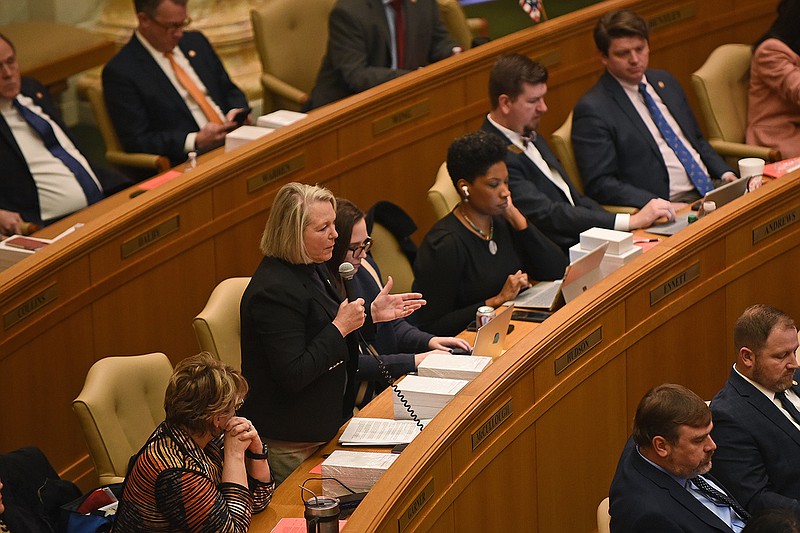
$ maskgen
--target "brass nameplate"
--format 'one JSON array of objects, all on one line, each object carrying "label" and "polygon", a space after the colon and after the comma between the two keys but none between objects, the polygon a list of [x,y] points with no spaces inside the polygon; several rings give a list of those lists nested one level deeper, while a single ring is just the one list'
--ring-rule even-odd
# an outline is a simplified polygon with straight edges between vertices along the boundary
[{"label": "brass nameplate", "polygon": [[16,324],[38,311],[46,305],[56,300],[58,296],[57,284],[53,284],[7,313],[3,314],[4,330],[7,330]]},{"label": "brass nameplate", "polygon": [[513,414],[512,401],[509,400],[487,420],[471,435],[473,451],[490,435]]},{"label": "brass nameplate", "polygon": [[247,180],[247,187],[248,193],[252,193],[264,186],[305,167],[305,154],[301,154],[282,162],[263,173]]},{"label": "brass nameplate", "polygon": [[404,124],[422,117],[430,113],[430,100],[424,100],[378,119],[373,122],[373,136],[379,135]]},{"label": "brass nameplate", "polygon": [[434,494],[434,481],[431,479],[405,510],[398,520],[398,532],[401,533],[406,529],[417,515],[430,501]]},{"label": "brass nameplate", "polygon": [[687,269],[650,291],[650,303],[651,307],[666,297],[700,276],[700,266],[698,262]]},{"label": "brass nameplate", "polygon": [[692,4],[688,4],[666,11],[661,12],[651,17],[648,21],[650,30],[658,29],[690,19],[696,15],[696,6],[693,2]]},{"label": "brass nameplate", "polygon": [[123,260],[160,240],[172,233],[178,231],[180,224],[179,220],[180,216],[176,214],[172,217],[151,228],[129,240],[124,242],[121,246],[121,253]]},{"label": "brass nameplate", "polygon": [[571,348],[571,349],[556,359],[554,364],[555,368],[555,375],[558,375],[588,352],[602,341],[602,326],[598,328]]},{"label": "brass nameplate", "polygon": [[759,226],[752,231],[752,235],[753,245],[765,239],[786,228],[796,222],[800,213],[800,206],[774,219],[763,225]]}]

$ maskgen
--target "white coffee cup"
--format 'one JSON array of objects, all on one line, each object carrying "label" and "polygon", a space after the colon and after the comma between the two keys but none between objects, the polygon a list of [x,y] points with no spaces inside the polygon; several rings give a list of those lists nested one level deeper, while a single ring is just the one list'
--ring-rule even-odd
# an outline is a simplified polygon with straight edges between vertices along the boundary
[{"label": "white coffee cup", "polygon": [[748,179],[753,176],[762,176],[765,164],[764,160],[760,158],[743,158],[738,161],[738,164],[740,172],[740,177],[743,179]]}]

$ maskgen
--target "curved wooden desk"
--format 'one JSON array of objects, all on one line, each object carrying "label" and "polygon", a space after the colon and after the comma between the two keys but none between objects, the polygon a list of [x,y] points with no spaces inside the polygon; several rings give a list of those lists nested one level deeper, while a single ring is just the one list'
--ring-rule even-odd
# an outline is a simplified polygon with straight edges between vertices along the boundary
[{"label": "curved wooden desk", "polygon": [[[688,76],[717,44],[733,41],[751,42],[771,23],[774,0],[690,0],[666,7],[654,0],[611,0],[498,40],[311,113],[309,118],[238,150],[203,162],[198,168],[163,186],[130,199],[124,193],[80,212],[41,232],[48,237],[76,222],[86,223],[79,231],[0,274],[0,388],[3,392],[0,452],[31,444],[41,447],[61,474],[87,488],[96,483],[81,433],[70,407],[92,362],[110,355],[164,351],[175,362],[198,351],[190,321],[202,308],[215,284],[226,277],[251,275],[260,259],[257,244],[276,190],[290,180],[323,184],[365,208],[382,198],[399,204],[419,223],[421,235],[435,221],[423,198],[453,138],[477,128],[487,112],[486,81],[492,63],[500,53],[517,51],[539,59],[550,67],[550,110],[541,131],[545,135],[562,122],[580,94],[592,84],[600,69],[590,35],[598,15],[610,8],[631,7],[659,24],[652,36],[652,65],[669,67],[688,88]],[[485,399],[474,387],[456,404],[472,410],[471,421],[490,417],[508,397],[514,398],[514,415],[536,423],[517,437],[500,430],[485,442],[508,441],[510,453],[497,458],[524,481],[516,485],[511,476],[464,465],[474,457],[458,436],[466,421],[435,422],[426,438],[433,455],[415,466],[404,456],[390,477],[410,480],[395,497],[404,499],[417,492],[431,466],[468,494],[485,485],[495,487],[490,506],[520,507],[523,518],[536,516],[542,531],[558,530],[547,520],[570,522],[579,513],[561,512],[568,484],[556,482],[556,465],[583,450],[587,437],[597,441],[599,469],[584,465],[575,482],[585,486],[593,506],[603,492],[608,465],[627,424],[624,412],[653,380],[679,379],[707,396],[719,386],[721,356],[707,356],[726,337],[730,313],[738,313],[746,302],[763,299],[793,310],[793,302],[776,273],[795,257],[778,255],[785,235],[762,246],[769,255],[751,255],[744,263],[730,263],[722,231],[706,229],[704,250],[692,248],[676,255],[670,240],[626,270],[644,285],[665,276],[667,266],[696,252],[708,269],[725,266],[726,272],[700,285],[722,315],[709,325],[717,334],[697,346],[695,381],[674,373],[687,343],[675,337],[712,315],[667,299],[656,314],[638,299],[609,285],[591,293],[598,303],[569,307],[483,379]],[[596,356],[555,377],[548,357],[577,338],[603,316],[603,336],[630,356],[624,361],[609,351],[604,365]],[[431,513],[427,506],[414,522],[429,527],[481,511],[477,505]],[[759,293],[739,279],[761,263],[770,275],[758,282],[781,294]],[[606,396],[605,374],[614,379],[616,392],[638,383],[629,393]],[[673,351],[653,361],[631,355],[669,347]],[[488,463],[497,444],[479,446],[475,459]],[[560,424],[573,410],[585,417],[586,426]],[[766,195],[764,209],[782,210],[784,199]],[[593,387],[578,386],[571,369],[577,368]],[[386,498],[386,512],[397,512],[403,502]],[[734,305],[718,295],[724,285],[730,286]],[[395,519],[376,511],[374,524],[387,524]],[[439,485],[434,494],[461,502]],[[592,433],[604,420],[616,430]],[[527,490],[531,479],[539,481],[539,493]],[[545,507],[560,511],[546,516],[536,510]],[[520,371],[539,368],[524,380]],[[637,289],[624,278],[626,291]],[[353,522],[371,528],[358,516]]]}]

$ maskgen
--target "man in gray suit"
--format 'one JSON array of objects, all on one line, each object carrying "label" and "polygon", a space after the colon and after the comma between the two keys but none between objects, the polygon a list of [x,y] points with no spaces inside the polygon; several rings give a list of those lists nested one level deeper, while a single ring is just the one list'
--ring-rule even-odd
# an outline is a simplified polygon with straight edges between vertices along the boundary
[{"label": "man in gray suit", "polygon": [[328,48],[306,110],[315,108],[363,91],[461,51],[456,42],[450,37],[440,19],[436,0],[338,0],[330,16]]}]

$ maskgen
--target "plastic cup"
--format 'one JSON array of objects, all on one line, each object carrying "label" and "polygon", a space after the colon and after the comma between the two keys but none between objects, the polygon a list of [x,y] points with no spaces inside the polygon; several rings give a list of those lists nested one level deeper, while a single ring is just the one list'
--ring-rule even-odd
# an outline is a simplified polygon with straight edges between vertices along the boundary
[{"label": "plastic cup", "polygon": [[743,158],[738,161],[738,164],[740,172],[740,178],[744,179],[748,179],[754,176],[762,176],[765,164],[764,160],[760,158]]}]

